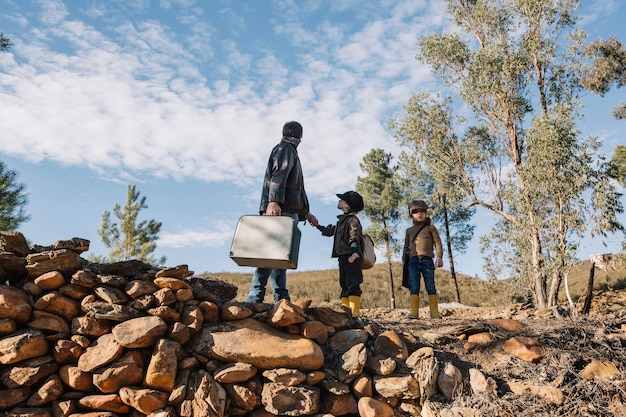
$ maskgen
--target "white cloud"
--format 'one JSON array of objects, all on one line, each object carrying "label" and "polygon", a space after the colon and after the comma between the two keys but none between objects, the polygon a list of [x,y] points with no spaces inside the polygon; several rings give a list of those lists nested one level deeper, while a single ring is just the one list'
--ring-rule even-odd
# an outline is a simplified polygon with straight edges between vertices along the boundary
[{"label": "white cloud", "polygon": [[47,25],[55,25],[62,21],[68,14],[67,8],[61,1],[43,0],[39,0],[38,3],[41,8],[41,12],[39,16],[40,21]]},{"label": "white cloud", "polygon": [[[283,122],[296,119],[304,125],[304,137],[299,149],[313,212],[326,222],[337,214],[335,193],[353,188],[360,171],[359,162],[373,147],[399,153],[384,123],[416,92],[425,88],[440,89],[429,69],[415,60],[417,38],[426,33],[451,28],[444,0],[420,0],[365,2],[358,0],[279,0],[270,2],[173,0],[88,2],[44,0],[28,2],[4,2],[0,27],[16,46],[0,56],[1,155],[36,162],[55,175],[54,165],[63,165],[73,176],[71,190],[97,188],[97,197],[73,202],[72,197],[44,196],[43,187],[29,190],[46,210],[27,227],[53,241],[52,226],[64,213],[55,212],[53,222],[44,218],[52,212],[49,201],[63,200],[66,207],[92,208],[106,198],[114,202],[113,191],[128,183],[143,184],[151,196],[164,197],[168,204],[151,206],[150,214],[165,224],[158,246],[188,256],[194,246],[203,246],[202,263],[212,250],[217,263],[232,237],[233,217],[257,211],[262,178],[270,149],[279,141]],[[599,28],[617,9],[619,1],[583,3],[583,17]],[[35,176],[38,167],[26,165],[24,172]],[[83,176],[92,180],[85,186]],[[80,168],[93,170],[91,175]]]},{"label": "white cloud", "polygon": [[[320,13],[321,2],[299,10],[294,2],[283,2],[277,5],[275,28],[282,41],[290,42],[293,54],[276,54],[266,38],[255,40],[269,47],[252,49],[234,39],[211,44],[211,52],[196,60],[195,51],[202,49],[202,35],[215,36],[215,26],[193,18],[187,9],[180,11],[180,22],[192,29],[187,36],[154,19],[133,21],[107,10],[89,9],[89,16],[116,16],[116,32],[104,32],[67,14],[60,3],[52,3],[55,26],[39,28],[38,43],[30,45],[25,38],[14,62],[2,56],[0,103],[13,117],[1,119],[0,126],[7,139],[0,144],[1,152],[35,161],[49,159],[64,165],[85,166],[109,176],[118,169],[120,176],[226,181],[244,187],[258,182],[269,150],[279,139],[283,122],[294,119],[304,123],[305,137],[301,150],[306,161],[307,186],[311,194],[326,195],[329,189],[352,188],[363,156],[373,147],[394,148],[384,124],[390,108],[399,108],[426,74],[414,61],[414,42],[425,23],[405,18],[406,14],[425,6],[420,2],[405,4],[383,16],[371,16],[354,32],[358,20],[349,25],[325,19],[315,28],[302,25],[309,13]],[[235,20],[249,17],[223,8],[222,15]],[[58,43],[70,44],[70,52],[57,49]],[[343,1],[336,10],[357,6]],[[161,4],[173,14],[174,3]],[[219,58],[209,58],[219,51]]]},{"label": "white cloud", "polygon": [[223,245],[232,239],[232,224],[219,223],[208,229],[198,230],[184,230],[176,233],[170,232],[162,232],[158,240],[159,247],[166,248],[201,247],[218,247]]}]

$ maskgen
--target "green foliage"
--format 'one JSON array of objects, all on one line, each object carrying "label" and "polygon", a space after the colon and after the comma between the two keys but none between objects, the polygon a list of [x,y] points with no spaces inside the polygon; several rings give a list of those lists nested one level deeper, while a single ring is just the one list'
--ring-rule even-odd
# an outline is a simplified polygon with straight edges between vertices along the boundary
[{"label": "green foliage", "polygon": [[388,249],[386,255],[390,260],[393,252],[397,251],[397,241],[394,237],[400,216],[398,207],[402,198],[394,173],[395,167],[390,166],[392,155],[381,149],[372,149],[363,159],[360,166],[365,175],[357,177],[356,189],[363,197],[365,204],[363,211],[371,223],[367,230],[376,245],[384,244]]},{"label": "green foliage", "polygon": [[[590,43],[586,48],[584,53],[586,58],[593,58],[592,65],[583,69],[582,81],[583,85],[589,90],[603,97],[614,85],[617,88],[623,87],[626,83],[626,50],[621,42],[616,37],[612,37],[605,41],[599,40]],[[622,104],[613,109],[613,116],[617,119],[623,119],[626,113],[626,104]]]},{"label": "green foliage", "polygon": [[[606,231],[620,230],[621,226],[615,216],[621,209],[617,195],[606,182],[606,175],[600,170],[594,169],[594,160],[600,160],[601,156],[596,154],[600,144],[593,138],[579,138],[573,119],[570,106],[563,103],[553,107],[550,113],[535,118],[532,125],[528,130],[528,156],[524,165],[523,180],[534,185],[533,196],[540,221],[536,224],[541,238],[543,253],[552,255],[543,257],[543,270],[552,280],[549,298],[551,303],[555,303],[558,289],[567,272],[567,268],[574,263],[579,243],[586,233],[606,235]],[[591,191],[593,197],[590,203],[584,198],[586,191]]]},{"label": "green foliage", "polygon": [[472,207],[466,207],[462,205],[458,201],[453,204],[447,202],[446,196],[445,192],[437,195],[435,201],[439,202],[438,206],[442,209],[435,212],[434,219],[435,223],[439,223],[445,225],[444,217],[447,217],[447,223],[451,229],[451,234],[445,236],[449,240],[452,248],[457,253],[465,253],[469,243],[473,238],[476,225],[471,221],[476,210]]},{"label": "green foliage", "polygon": [[[619,195],[608,180],[610,171],[598,153],[599,144],[595,138],[581,138],[575,122],[581,113],[579,97],[584,91],[580,63],[585,58],[581,44],[586,35],[574,27],[578,1],[536,0],[473,1],[461,0],[445,0],[458,28],[454,33],[433,34],[420,38],[418,59],[428,64],[450,90],[455,91],[473,113],[473,119],[467,120],[454,115],[452,98],[424,92],[414,94],[405,107],[406,117],[389,123],[398,142],[408,147],[431,173],[437,189],[446,191],[445,197],[466,207],[482,207],[500,218],[488,238],[482,239],[483,247],[490,250],[487,269],[494,274],[507,272],[496,268],[508,267],[521,279],[526,280],[539,308],[554,304],[561,281],[574,261],[580,238],[588,232],[602,235],[622,230],[615,214],[622,211]],[[590,193],[593,197],[589,203],[585,199]],[[550,294],[546,290],[551,279]]]},{"label": "green foliage", "polygon": [[114,262],[135,259],[154,265],[163,265],[167,259],[163,257],[157,261],[151,256],[157,247],[156,243],[162,223],[154,220],[136,222],[141,209],[148,208],[145,195],[140,198],[140,194],[135,185],[127,185],[127,203],[122,207],[116,203],[113,208],[113,212],[116,218],[120,220],[120,224],[111,222],[111,212],[104,210],[102,217],[102,223],[98,233],[106,247],[111,249],[107,258],[101,258],[100,262]]},{"label": "green foliage", "polygon": [[13,231],[18,229],[19,225],[29,220],[29,216],[25,214],[25,206],[27,202],[27,197],[24,190],[25,188],[23,184],[17,182],[17,174],[14,170],[8,169],[4,163],[0,161],[0,230],[9,231]]},{"label": "green foliage", "polygon": [[626,119],[626,103],[622,103],[615,107],[612,112],[612,116],[616,119]]},{"label": "green foliage", "polygon": [[626,145],[617,145],[614,151],[611,163],[610,170],[610,176],[620,182],[622,186],[626,187]]},{"label": "green foliage", "polygon": [[401,211],[401,217],[409,220],[408,204],[413,200],[419,198],[428,200],[427,196],[434,194],[434,182],[432,173],[427,169],[423,169],[419,163],[419,159],[414,151],[408,152],[404,149],[400,154],[398,160],[398,164],[396,173],[398,185],[401,191],[403,198],[401,202],[403,208]]}]

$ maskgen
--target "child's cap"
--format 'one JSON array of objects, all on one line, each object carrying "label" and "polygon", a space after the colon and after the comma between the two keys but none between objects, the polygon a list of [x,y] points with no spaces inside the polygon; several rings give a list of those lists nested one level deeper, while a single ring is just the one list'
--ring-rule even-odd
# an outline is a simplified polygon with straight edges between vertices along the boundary
[{"label": "child's cap", "polygon": [[354,212],[360,211],[364,208],[364,204],[362,196],[358,193],[354,191],[348,191],[342,194],[337,194],[337,197],[346,202]]},{"label": "child's cap", "polygon": [[426,210],[429,208],[428,207],[425,201],[421,200],[414,200],[409,203],[409,207],[408,208],[410,213],[415,209],[421,209]]}]

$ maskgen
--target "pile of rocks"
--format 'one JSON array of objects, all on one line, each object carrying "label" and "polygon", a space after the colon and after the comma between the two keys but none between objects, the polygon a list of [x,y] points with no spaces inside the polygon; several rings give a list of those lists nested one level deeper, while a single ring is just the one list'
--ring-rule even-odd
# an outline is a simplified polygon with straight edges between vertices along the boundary
[{"label": "pile of rocks", "polygon": [[[464,385],[462,374],[451,362],[439,363],[432,347],[425,345],[410,353],[403,335],[364,320],[353,319],[347,309],[311,306],[309,302],[280,302],[274,305],[233,302],[238,289],[226,282],[193,276],[186,265],[156,270],[139,261],[97,264],[82,259],[79,254],[89,249],[89,241],[77,238],[57,242],[49,247],[29,246],[20,233],[0,232],[0,278],[8,284],[0,284],[0,411],[11,417],[123,416],[180,417],[246,416],[263,417],[286,415],[389,417],[398,416],[444,417],[429,400],[436,396],[446,400],[459,396]],[[530,338],[513,337],[504,345],[509,354],[531,362],[541,360],[547,351]],[[469,375],[472,392],[496,396],[495,381],[472,368]],[[561,391],[528,384],[511,385],[512,392],[531,392],[558,404],[564,400]],[[488,333],[456,328],[456,337],[467,337],[468,349],[488,341]],[[515,332],[515,321],[500,321],[494,323]],[[441,337],[444,325],[436,333],[423,335],[425,339]]]},{"label": "pile of rocks", "polygon": [[336,415],[393,416],[394,408],[415,415],[423,402],[435,391],[440,368],[430,348],[409,354],[405,342],[394,332],[378,332],[351,317],[348,311],[286,302],[252,305],[232,302],[238,288],[220,281],[196,277],[183,265],[156,271],[139,261],[95,265],[79,257],[89,247],[89,241],[77,238],[57,242],[50,247],[28,246],[22,234],[1,232],[0,276],[5,282],[0,289],[0,409],[8,416],[46,416],[94,415],[207,416]]}]

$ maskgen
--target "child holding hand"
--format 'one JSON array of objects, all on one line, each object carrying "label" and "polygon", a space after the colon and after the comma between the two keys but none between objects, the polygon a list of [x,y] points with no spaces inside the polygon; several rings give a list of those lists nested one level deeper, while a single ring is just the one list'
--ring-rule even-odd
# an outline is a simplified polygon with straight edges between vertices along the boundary
[{"label": "child holding hand", "polygon": [[332,256],[338,258],[339,270],[339,281],[341,289],[340,297],[343,305],[350,309],[353,317],[360,317],[360,301],[362,292],[360,286],[363,282],[361,245],[362,237],[362,226],[356,214],[364,208],[363,196],[354,191],[348,191],[342,194],[337,194],[339,201],[336,207],[344,213],[339,215],[337,224],[325,226],[318,225],[317,229],[321,231],[323,236],[334,237],[333,243]]}]

